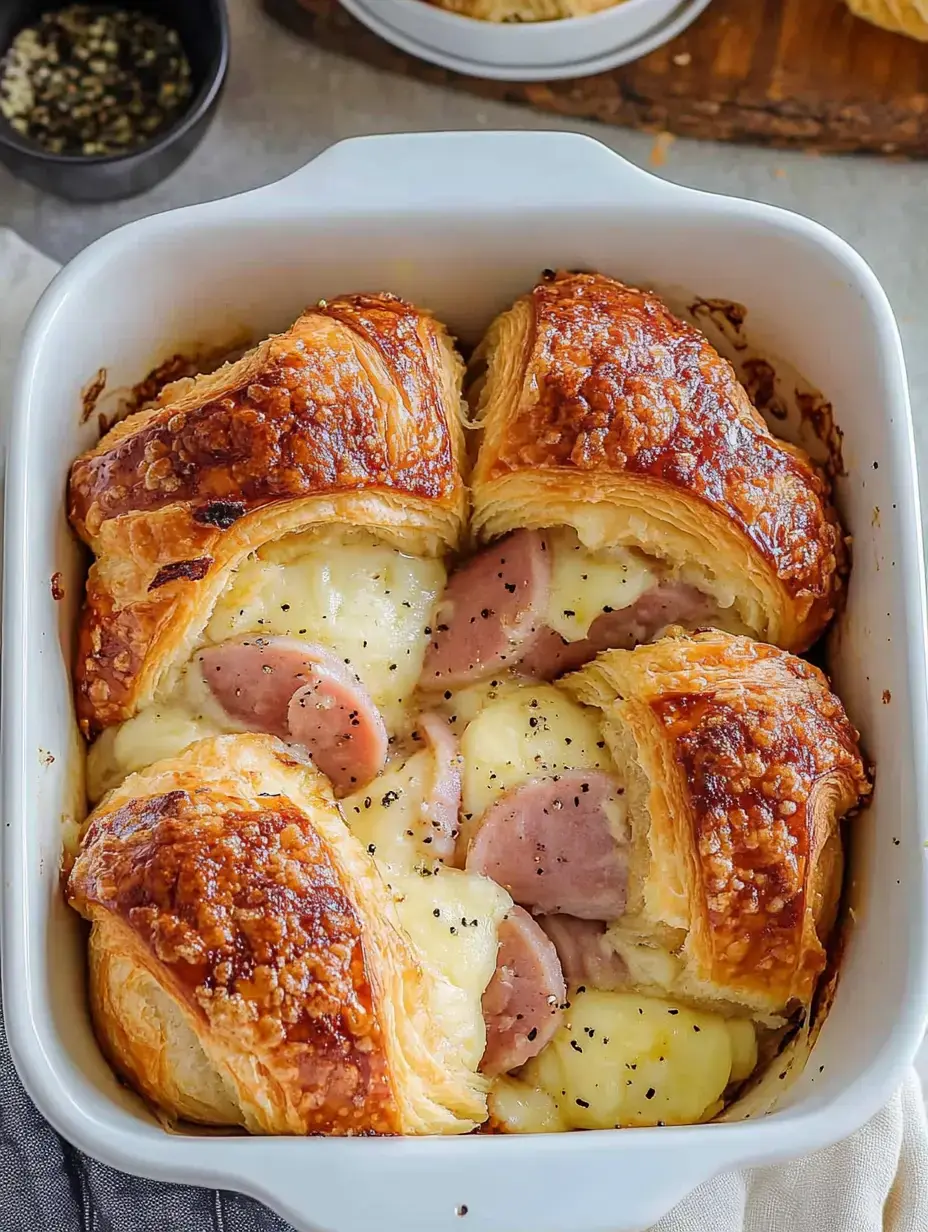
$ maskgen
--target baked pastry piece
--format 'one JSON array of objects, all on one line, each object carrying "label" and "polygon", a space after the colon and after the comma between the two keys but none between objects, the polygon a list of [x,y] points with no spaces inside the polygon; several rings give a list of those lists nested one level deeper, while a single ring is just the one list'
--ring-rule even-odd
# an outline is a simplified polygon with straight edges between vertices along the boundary
[{"label": "baked pastry piece", "polygon": [[472,18],[495,22],[531,22],[587,16],[617,5],[623,0],[430,0],[435,6]]},{"label": "baked pastry piece", "polygon": [[628,847],[626,902],[621,917],[611,925],[609,940],[629,965],[631,987],[674,993],[698,1005],[743,1009],[758,1017],[778,1015],[808,1002],[825,962],[825,946],[837,913],[843,866],[839,820],[870,793],[854,729],[822,673],[805,661],[769,646],[713,630],[689,636],[679,633],[631,652],[609,651],[562,683],[571,697],[602,712],[602,732],[625,788]]},{"label": "baked pastry piece", "polygon": [[70,903],[90,921],[90,994],[97,1035],[112,1064],[134,1087],[169,1116],[216,1125],[240,1125],[255,1133],[418,1134],[466,1132],[485,1117],[485,1084],[457,1038],[443,1029],[448,983],[418,955],[401,924],[390,892],[370,857],[347,829],[323,777],[282,744],[263,735],[208,739],[128,780],[93,813],[67,886]]},{"label": "baked pastry piece", "polygon": [[670,625],[723,626],[799,652],[815,641],[836,611],[846,568],[846,548],[826,483],[801,451],[772,437],[732,370],[700,333],[673,316],[657,297],[597,274],[558,274],[547,278],[493,322],[475,357],[471,395],[482,437],[472,480],[474,537],[490,546],[452,578],[425,664],[424,686],[452,687],[511,668],[548,679],[582,664],[603,648],[631,648]]},{"label": "baked pastry piece", "polygon": [[922,41],[928,41],[928,3],[924,0],[847,0],[848,6],[853,13],[889,30],[901,33]]},{"label": "baked pastry piece", "polygon": [[239,568],[261,547],[325,528],[346,534],[367,533],[413,557],[438,559],[459,543],[467,512],[460,413],[461,362],[444,328],[425,312],[387,294],[334,299],[311,308],[285,333],[268,339],[238,361],[175,391],[177,397],[120,423],[72,466],[69,515],[76,531],[95,553],[80,631],[76,671],[77,709],[82,731],[89,737],[132,716],[152,703],[172,672],[189,659],[218,601]]}]

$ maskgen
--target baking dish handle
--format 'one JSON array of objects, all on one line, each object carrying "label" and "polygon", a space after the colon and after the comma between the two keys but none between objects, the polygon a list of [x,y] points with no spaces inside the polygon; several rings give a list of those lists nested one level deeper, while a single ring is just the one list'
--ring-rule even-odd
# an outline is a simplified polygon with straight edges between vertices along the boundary
[{"label": "baking dish handle", "polygon": [[[299,1232],[384,1232],[383,1211],[403,1211],[403,1232],[509,1232],[520,1227],[542,1232],[636,1232],[652,1226],[703,1182],[745,1160],[748,1151],[736,1128],[731,1147],[716,1145],[718,1127],[696,1127],[697,1143],[685,1138],[686,1130],[633,1131],[635,1138],[606,1134],[565,1135],[470,1139],[450,1151],[447,1139],[382,1140],[365,1144],[360,1154],[331,1139],[308,1142],[303,1167],[283,1169],[266,1143],[254,1147],[239,1186],[278,1212]],[[670,1132],[679,1138],[672,1169],[667,1168],[667,1143],[655,1143],[653,1134]],[[419,1184],[410,1185],[409,1155],[416,1159]],[[565,1152],[575,1155],[569,1164],[570,1187],[563,1184]]]},{"label": "baking dish handle", "polygon": [[283,203],[298,203],[302,209],[318,207],[364,213],[376,202],[378,212],[393,208],[407,211],[465,208],[471,213],[486,208],[534,200],[540,208],[549,208],[554,183],[558,205],[604,203],[641,201],[652,205],[660,199],[686,191],[638,168],[600,142],[578,133],[490,131],[476,132],[402,134],[356,138],[336,143],[289,177],[263,191]]}]

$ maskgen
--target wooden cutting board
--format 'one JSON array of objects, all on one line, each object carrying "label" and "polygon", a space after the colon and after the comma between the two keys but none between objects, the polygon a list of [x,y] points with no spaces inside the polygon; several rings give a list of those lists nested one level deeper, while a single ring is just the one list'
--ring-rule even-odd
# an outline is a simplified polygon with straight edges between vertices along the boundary
[{"label": "wooden cutting board", "polygon": [[593,77],[540,84],[510,83],[473,79],[429,65],[392,47],[351,18],[336,0],[262,0],[266,9],[296,32],[329,49],[414,78],[455,87],[488,98],[526,104],[559,115],[707,139],[750,142],[825,151],[872,152],[911,157],[928,156],[928,45],[886,32],[852,16],[841,0],[715,0],[693,26],[670,44],[632,64]]}]

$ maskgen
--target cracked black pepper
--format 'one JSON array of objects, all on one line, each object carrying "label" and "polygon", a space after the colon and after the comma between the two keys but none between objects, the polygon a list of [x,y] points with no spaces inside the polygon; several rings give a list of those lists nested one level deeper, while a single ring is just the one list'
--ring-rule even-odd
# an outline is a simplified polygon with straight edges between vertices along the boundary
[{"label": "cracked black pepper", "polygon": [[39,21],[19,32],[0,62],[0,113],[16,132],[53,154],[95,156],[125,154],[155,138],[179,117],[192,96],[191,68],[177,33],[151,17],[128,10],[114,10],[106,6],[78,4],[44,15]]}]

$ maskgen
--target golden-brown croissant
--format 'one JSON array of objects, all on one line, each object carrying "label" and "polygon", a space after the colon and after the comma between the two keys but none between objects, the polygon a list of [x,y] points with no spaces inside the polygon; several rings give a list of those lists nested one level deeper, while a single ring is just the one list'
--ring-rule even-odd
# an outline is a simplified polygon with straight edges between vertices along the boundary
[{"label": "golden-brown croissant", "polygon": [[476,355],[472,391],[482,438],[472,479],[473,527],[478,542],[494,542],[451,579],[425,662],[423,687],[451,688],[510,669],[550,679],[609,648],[629,649],[675,623],[691,628],[713,625],[752,635],[797,652],[818,638],[836,610],[846,569],[846,548],[825,480],[801,451],[772,437],[729,365],[699,332],[675,318],[657,297],[597,274],[559,274],[547,278],[494,321]]},{"label": "golden-brown croissant", "polygon": [[345,534],[366,533],[414,557],[439,559],[459,543],[467,512],[460,391],[462,364],[445,330],[431,316],[387,294],[338,298],[310,308],[288,332],[268,339],[238,361],[197,380],[174,401],[136,414],[118,425],[72,466],[69,515],[77,532],[95,553],[80,632],[76,674],[78,716],[86,736],[123,721],[150,705],[172,673],[190,658],[216,605],[240,568],[267,544],[291,542],[327,526]]},{"label": "golden-brown croissant", "polygon": [[485,1082],[475,1073],[481,1050],[469,1058],[458,1036],[445,1032],[448,982],[419,956],[400,922],[392,896],[371,858],[345,825],[323,776],[278,741],[258,734],[209,739],[126,780],[92,815],[68,884],[69,900],[90,922],[90,999],[98,1038],[113,1064],[147,1099],[171,1116],[217,1125],[241,1125],[255,1133],[416,1134],[467,1132],[485,1117]]},{"label": "golden-brown croissant", "polygon": [[838,907],[843,865],[839,820],[870,792],[854,729],[819,669],[771,646],[712,630],[690,636],[678,633],[631,652],[609,651],[561,683],[570,696],[601,711],[603,734],[624,786],[628,829],[628,876],[623,914],[611,927],[609,940],[629,965],[632,987],[671,993],[699,1005],[737,1007],[758,1016],[778,1014],[808,1001],[825,963],[825,947]]}]

